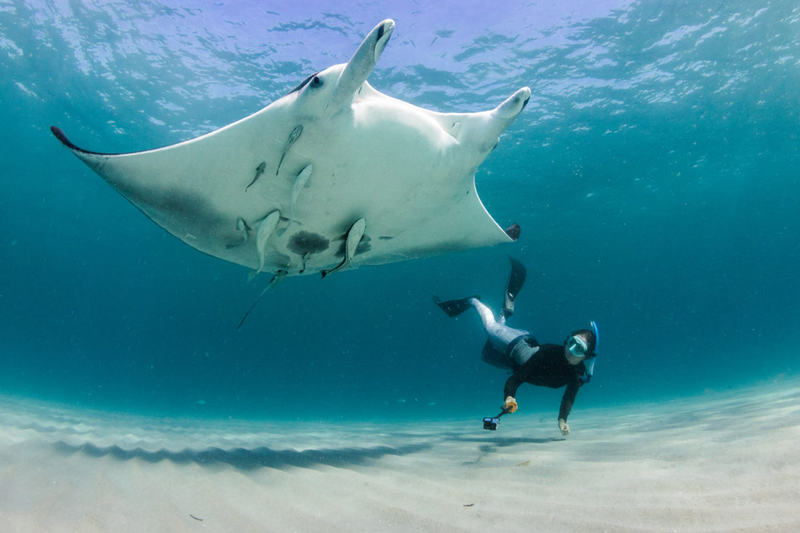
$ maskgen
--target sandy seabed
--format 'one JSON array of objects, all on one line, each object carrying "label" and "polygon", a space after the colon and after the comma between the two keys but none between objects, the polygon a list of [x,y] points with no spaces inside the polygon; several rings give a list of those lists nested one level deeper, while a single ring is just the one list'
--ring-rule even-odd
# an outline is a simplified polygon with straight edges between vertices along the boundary
[{"label": "sandy seabed", "polygon": [[0,397],[0,529],[4,532],[227,532],[480,531],[613,532],[800,531],[800,380],[785,380],[755,388],[658,403],[602,409],[575,409],[570,420],[572,435],[563,439],[550,416],[516,414],[502,419],[498,432],[483,431],[480,419],[392,423],[268,423],[150,418],[78,409],[10,397]]}]

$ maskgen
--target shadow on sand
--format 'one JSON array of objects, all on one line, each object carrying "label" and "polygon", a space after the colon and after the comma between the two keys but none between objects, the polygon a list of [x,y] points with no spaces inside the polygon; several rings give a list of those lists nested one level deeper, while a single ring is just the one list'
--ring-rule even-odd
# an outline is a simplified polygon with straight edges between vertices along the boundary
[{"label": "shadow on sand", "polygon": [[165,460],[183,464],[192,463],[207,466],[226,464],[242,470],[250,470],[267,467],[277,469],[302,468],[312,468],[322,465],[342,468],[365,464],[371,460],[377,460],[387,456],[401,456],[420,452],[431,448],[432,444],[412,444],[398,447],[380,446],[368,448],[316,449],[300,451],[292,450],[274,450],[267,447],[262,447],[250,449],[240,448],[229,449],[207,448],[200,450],[186,449],[175,451],[162,449],[154,451],[149,451],[139,448],[128,450],[115,445],[104,447],[99,447],[90,443],[79,445],[71,445],[61,441],[54,444],[57,450],[66,454],[70,454],[79,452],[92,457],[110,456],[116,459],[125,461],[135,459],[155,463]]},{"label": "shadow on sand", "polygon": [[475,465],[491,454],[500,452],[502,448],[506,448],[518,445],[529,445],[533,444],[538,445],[546,444],[566,440],[563,438],[525,438],[521,437],[513,438],[498,438],[488,441],[484,438],[471,438],[462,436],[455,439],[465,442],[480,442],[485,443],[478,448],[480,453],[474,461],[465,461],[460,464],[467,466]]}]

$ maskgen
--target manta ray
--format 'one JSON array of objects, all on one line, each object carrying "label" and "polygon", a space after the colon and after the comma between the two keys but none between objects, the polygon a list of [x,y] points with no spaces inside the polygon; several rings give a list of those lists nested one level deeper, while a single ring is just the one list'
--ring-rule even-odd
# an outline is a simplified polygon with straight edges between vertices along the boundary
[{"label": "manta ray", "polygon": [[368,34],[349,61],[311,75],[283,97],[250,116],[205,135],[167,147],[131,153],[100,153],[79,148],[56,126],[50,130],[73,153],[160,227],[194,248],[212,256],[247,267],[254,273],[271,272],[278,281],[285,276],[321,273],[424,257],[436,254],[515,241],[520,231],[516,225],[504,231],[491,217],[476,194],[475,171],[496,145],[500,134],[515,120],[530,99],[531,90],[525,86],[491,111],[472,113],[443,113],[426,110],[381,93],[367,82],[394,29],[394,21],[385,19]]}]

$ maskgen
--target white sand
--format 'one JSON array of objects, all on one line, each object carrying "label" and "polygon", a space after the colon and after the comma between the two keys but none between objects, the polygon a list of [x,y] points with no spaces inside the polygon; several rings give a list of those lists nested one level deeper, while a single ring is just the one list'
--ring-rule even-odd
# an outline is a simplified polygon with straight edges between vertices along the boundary
[{"label": "white sand", "polygon": [[483,431],[479,420],[392,424],[268,424],[152,419],[70,409],[0,397],[0,531],[9,532],[315,531],[614,531],[800,531],[800,381],[794,380],[747,390],[663,403],[610,409],[576,409],[569,421],[574,433],[563,440],[551,418],[519,414],[504,417],[498,432]]}]

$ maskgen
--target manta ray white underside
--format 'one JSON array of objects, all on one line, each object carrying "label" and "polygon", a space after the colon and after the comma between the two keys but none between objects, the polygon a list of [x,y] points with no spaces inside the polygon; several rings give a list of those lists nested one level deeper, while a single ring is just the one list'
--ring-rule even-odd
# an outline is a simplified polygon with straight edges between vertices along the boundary
[{"label": "manta ray white underside", "polygon": [[374,27],[349,62],[314,74],[285,96],[252,115],[206,135],[165,148],[126,154],[104,154],[78,148],[56,126],[51,129],[62,143],[158,225],[191,246],[212,256],[282,277],[379,264],[513,241],[519,231],[504,231],[486,211],[475,190],[475,171],[497,144],[498,136],[515,120],[530,98],[530,89],[523,88],[493,110],[479,113],[436,113],[381,94],[366,82],[395,27],[388,19]]}]

